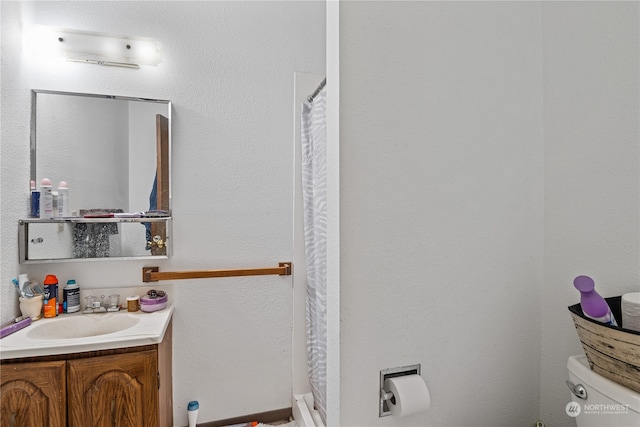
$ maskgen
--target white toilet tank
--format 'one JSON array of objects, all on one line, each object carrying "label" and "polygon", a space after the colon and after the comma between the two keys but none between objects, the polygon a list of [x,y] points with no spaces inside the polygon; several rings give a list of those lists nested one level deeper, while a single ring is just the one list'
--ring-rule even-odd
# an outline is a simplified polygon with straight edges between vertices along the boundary
[{"label": "white toilet tank", "polygon": [[640,394],[599,375],[591,370],[585,355],[570,356],[567,363],[569,374],[569,381],[580,395],[581,390],[580,384],[586,393],[586,399],[582,399],[571,393],[572,403],[567,404],[567,415],[575,417],[578,427],[602,427],[606,426],[617,427],[640,427]]}]

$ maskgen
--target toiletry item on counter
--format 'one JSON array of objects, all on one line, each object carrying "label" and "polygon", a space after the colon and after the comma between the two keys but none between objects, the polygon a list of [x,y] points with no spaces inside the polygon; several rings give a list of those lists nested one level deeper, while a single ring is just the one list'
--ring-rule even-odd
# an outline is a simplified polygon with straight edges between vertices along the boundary
[{"label": "toiletry item on counter", "polygon": [[58,278],[54,275],[47,275],[44,281],[44,318],[52,318],[58,316],[58,307],[57,300],[58,294],[57,290],[58,284]]},{"label": "toiletry item on counter", "polygon": [[52,186],[51,181],[47,178],[43,178],[41,182],[40,189],[40,213],[39,217],[45,219],[49,219],[53,218],[54,214],[53,209],[53,201]]},{"label": "toiletry item on counter", "polygon": [[595,290],[595,284],[592,278],[585,276],[579,276],[574,279],[574,287],[581,293],[580,302],[584,315],[599,322],[613,326],[618,326],[609,306],[603,297],[598,294]]},{"label": "toiletry item on counter", "polygon": [[38,320],[42,317],[43,305],[43,294],[37,294],[30,298],[26,297],[19,297],[19,305],[21,313],[24,318],[29,318],[34,321]]},{"label": "toiletry item on counter", "polygon": [[61,180],[58,185],[58,191],[57,204],[58,210],[56,216],[59,217],[69,217],[69,190],[67,182]]},{"label": "toiletry item on counter", "polygon": [[18,280],[15,278],[12,279],[12,284],[13,284],[16,291],[19,297],[23,297],[25,296],[24,292],[20,288]]},{"label": "toiletry item on counter", "polygon": [[36,190],[36,184],[34,180],[30,180],[30,205],[29,216],[33,218],[39,218],[40,192]]},{"label": "toiletry item on counter", "polygon": [[625,293],[621,298],[622,326],[624,328],[640,332],[640,292]]},{"label": "toiletry item on counter", "polygon": [[0,339],[5,337],[24,328],[24,327],[29,326],[32,322],[32,317],[28,317],[24,318],[20,317],[12,321],[2,325],[0,325]]},{"label": "toiletry item on counter", "polygon": [[199,408],[199,404],[198,401],[190,401],[188,404],[188,426],[191,427],[196,427],[197,420]]},{"label": "toiletry item on counter", "polygon": [[80,290],[78,285],[75,280],[72,279],[67,281],[67,283],[63,289],[63,308],[65,313],[72,313],[80,311]]},{"label": "toiletry item on counter", "polygon": [[168,300],[168,297],[165,292],[160,290],[159,291],[151,290],[145,295],[140,298],[140,309],[145,312],[152,312],[161,310],[166,308]]},{"label": "toiletry item on counter", "polygon": [[108,312],[112,312],[119,311],[120,309],[120,295],[118,294],[111,294],[113,295],[109,295],[109,303],[107,309]]},{"label": "toiletry item on counter", "polygon": [[139,309],[139,303],[140,299],[138,295],[133,295],[128,297],[127,298],[127,308],[128,312],[137,312]]},{"label": "toiletry item on counter", "polygon": [[19,289],[22,291],[23,297],[29,282],[28,274],[24,273],[20,274],[19,273],[18,279]]},{"label": "toiletry item on counter", "polygon": [[[39,286],[37,282],[31,282],[28,277],[27,273],[23,273],[18,276],[17,284],[19,292],[22,297],[32,298],[35,293],[42,293],[35,287]],[[16,280],[14,279],[14,285],[16,284]]]}]

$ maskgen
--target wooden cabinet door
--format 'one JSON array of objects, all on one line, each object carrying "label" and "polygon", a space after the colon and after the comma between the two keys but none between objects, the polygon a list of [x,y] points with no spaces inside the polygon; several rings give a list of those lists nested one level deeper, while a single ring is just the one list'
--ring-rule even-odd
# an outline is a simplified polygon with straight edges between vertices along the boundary
[{"label": "wooden cabinet door", "polygon": [[152,427],[158,425],[158,389],[157,352],[152,350],[134,353],[86,358],[68,361],[68,427]]},{"label": "wooden cabinet door", "polygon": [[1,380],[0,393],[0,418],[2,427],[62,427],[66,426],[66,361],[55,361],[53,362],[16,363],[4,364],[0,366],[0,376]]}]

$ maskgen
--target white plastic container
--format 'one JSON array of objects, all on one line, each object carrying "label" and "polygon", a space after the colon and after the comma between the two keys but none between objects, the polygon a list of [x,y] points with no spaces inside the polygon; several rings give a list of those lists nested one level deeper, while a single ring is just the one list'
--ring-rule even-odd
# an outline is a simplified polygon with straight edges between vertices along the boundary
[{"label": "white plastic container", "polygon": [[143,295],[145,296],[140,297],[140,309],[145,312],[152,312],[162,310],[166,308],[168,303],[168,296],[164,295],[157,297],[152,298],[148,295]]},{"label": "white plastic container", "polygon": [[58,210],[56,216],[61,217],[69,217],[69,190],[67,182],[61,180],[58,185]]},{"label": "white plastic container", "polygon": [[50,219],[54,217],[53,206],[53,201],[52,186],[51,181],[47,178],[43,178],[41,182],[40,189],[40,218],[46,219]]},{"label": "white plastic container", "polygon": [[79,286],[74,279],[68,280],[66,284],[63,289],[63,304],[64,312],[68,313],[72,313],[80,311],[80,291]]}]

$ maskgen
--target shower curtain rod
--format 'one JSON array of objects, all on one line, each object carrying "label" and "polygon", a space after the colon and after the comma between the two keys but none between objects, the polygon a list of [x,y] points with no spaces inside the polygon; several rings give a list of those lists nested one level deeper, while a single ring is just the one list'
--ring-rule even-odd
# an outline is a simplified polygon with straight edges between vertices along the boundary
[{"label": "shower curtain rod", "polygon": [[313,102],[314,99],[325,86],[326,84],[326,76],[323,80],[313,93],[307,97],[307,101],[310,103]]}]

